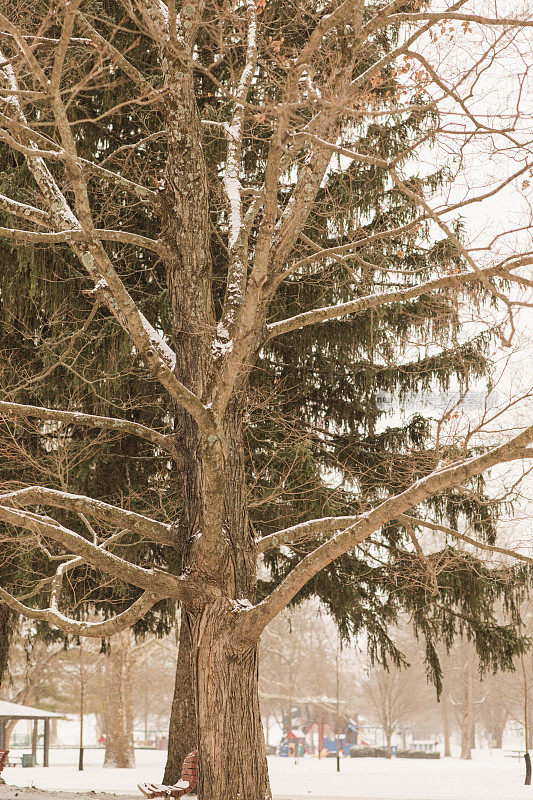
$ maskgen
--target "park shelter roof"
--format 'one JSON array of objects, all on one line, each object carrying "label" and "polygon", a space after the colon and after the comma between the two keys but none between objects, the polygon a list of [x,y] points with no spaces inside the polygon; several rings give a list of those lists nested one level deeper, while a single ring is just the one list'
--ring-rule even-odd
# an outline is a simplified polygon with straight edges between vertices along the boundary
[{"label": "park shelter roof", "polygon": [[63,717],[63,715],[48,711],[1,700],[0,701],[0,719],[58,719]]}]

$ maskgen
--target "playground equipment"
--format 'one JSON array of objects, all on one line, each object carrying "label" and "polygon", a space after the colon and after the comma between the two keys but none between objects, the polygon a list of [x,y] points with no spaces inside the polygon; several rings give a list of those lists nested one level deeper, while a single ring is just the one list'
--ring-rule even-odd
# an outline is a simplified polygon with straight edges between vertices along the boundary
[{"label": "playground equipment", "polygon": [[[339,734],[339,751],[341,755],[348,757],[350,753],[350,748],[359,742],[360,736],[358,726],[352,722],[347,723],[344,734]],[[337,755],[337,740],[336,736],[330,737],[324,736],[323,741],[323,746],[320,753],[321,756],[332,757]]]},{"label": "playground equipment", "polygon": [[[337,738],[334,724],[330,722],[318,722],[314,721],[303,730],[297,729],[292,729],[285,734],[279,746],[279,755],[283,757],[298,757],[309,753],[313,754],[318,752],[319,757],[335,757],[337,753]],[[364,751],[365,748],[382,749],[386,746],[385,732],[381,726],[360,725],[349,717],[344,732],[338,735],[338,747],[340,755],[350,757],[350,750],[355,746]],[[399,728],[397,734],[403,738],[403,748],[406,749],[408,738],[412,741],[413,749],[429,751],[433,749],[435,743],[424,740],[415,741],[412,728]],[[395,744],[391,749],[394,753],[397,748]]]},{"label": "playground equipment", "polygon": [[295,729],[287,732],[280,743],[279,750],[279,755],[282,757],[300,757],[309,752],[306,740],[306,735],[302,730]]}]

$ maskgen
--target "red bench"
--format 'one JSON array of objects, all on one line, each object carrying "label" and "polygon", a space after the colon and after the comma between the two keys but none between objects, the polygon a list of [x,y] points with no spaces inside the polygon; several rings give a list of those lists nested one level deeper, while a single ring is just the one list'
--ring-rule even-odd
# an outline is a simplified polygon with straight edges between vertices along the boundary
[{"label": "red bench", "polygon": [[193,751],[186,756],[183,762],[180,779],[176,784],[169,786],[150,783],[144,783],[138,785],[139,790],[148,798],[166,797],[179,798],[186,794],[195,793],[198,780],[198,751]]},{"label": "red bench", "polygon": [[7,761],[8,753],[9,755],[9,750],[5,749],[0,749],[0,784],[4,782],[1,776],[1,773],[5,766]]}]

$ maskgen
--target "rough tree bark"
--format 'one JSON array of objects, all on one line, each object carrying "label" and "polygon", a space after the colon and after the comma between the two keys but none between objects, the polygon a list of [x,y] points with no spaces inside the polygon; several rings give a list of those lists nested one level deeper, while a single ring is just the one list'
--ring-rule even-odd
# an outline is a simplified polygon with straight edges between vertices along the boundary
[{"label": "rough tree bark", "polygon": [[[164,780],[178,779],[184,754],[199,746],[201,764],[200,793],[207,800],[216,786],[225,785],[230,795],[263,798],[270,794],[258,695],[257,644],[240,648],[231,643],[231,628],[221,624],[221,608],[216,604],[199,609],[184,602],[174,699],[169,732],[169,751]],[[212,293],[212,270],[210,246],[209,198],[201,123],[195,99],[192,71],[166,53],[168,98],[165,107],[170,134],[165,178],[160,197],[164,259],[172,308],[173,336],[177,359],[174,371],[181,383],[205,400],[212,389],[208,380],[213,377],[213,354],[211,343],[215,328]],[[224,499],[225,548],[220,555],[218,584],[226,596],[254,600],[256,561],[246,507],[245,457],[242,436],[243,404],[234,401],[227,409],[222,422],[225,466]],[[208,527],[206,503],[206,479],[202,459],[203,444],[197,425],[188,412],[176,406],[174,439],[177,459],[184,481],[182,514],[176,528],[180,572],[186,569],[203,577],[212,570],[212,563],[203,564],[194,551],[194,539]],[[243,389],[249,368],[240,382]],[[238,749],[233,744],[238,740],[242,743]],[[245,730],[245,718],[250,728]],[[214,660],[219,653],[220,663]]]},{"label": "rough tree bark", "polygon": [[173,699],[170,719],[168,753],[163,780],[165,784],[172,784],[179,780],[183,761],[186,755],[197,747],[196,709],[193,686],[191,636],[184,613],[181,619],[180,627],[178,655]]},{"label": "rough tree bark", "polygon": [[0,602],[0,689],[7,670],[10,644],[16,626],[17,614],[10,609],[6,604]]}]

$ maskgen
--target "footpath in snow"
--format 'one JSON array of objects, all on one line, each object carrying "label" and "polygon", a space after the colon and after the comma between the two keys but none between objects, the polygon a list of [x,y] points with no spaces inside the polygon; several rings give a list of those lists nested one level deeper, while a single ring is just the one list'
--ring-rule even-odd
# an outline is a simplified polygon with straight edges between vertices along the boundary
[{"label": "footpath in snow", "polygon": [[[272,790],[276,800],[299,800],[305,798],[328,800],[520,800],[533,798],[533,788],[523,786],[524,768],[522,759],[504,757],[500,751],[489,752],[477,751],[472,761],[462,761],[456,758],[433,761],[394,759],[342,759],[340,774],[336,772],[336,759],[303,758],[298,761],[269,756],[269,766]],[[103,750],[85,750],[85,771],[79,772],[77,768],[77,750],[50,750],[50,768],[6,768],[3,773],[7,786],[0,786],[0,800],[55,800],[59,800],[58,792],[76,792],[91,796],[95,800],[95,793],[119,794],[142,799],[136,784],[144,781],[161,782],[166,753],[160,751],[140,750],[136,752],[136,768],[132,770],[103,768]],[[32,793],[16,792],[10,787],[31,787],[46,791]]]}]

